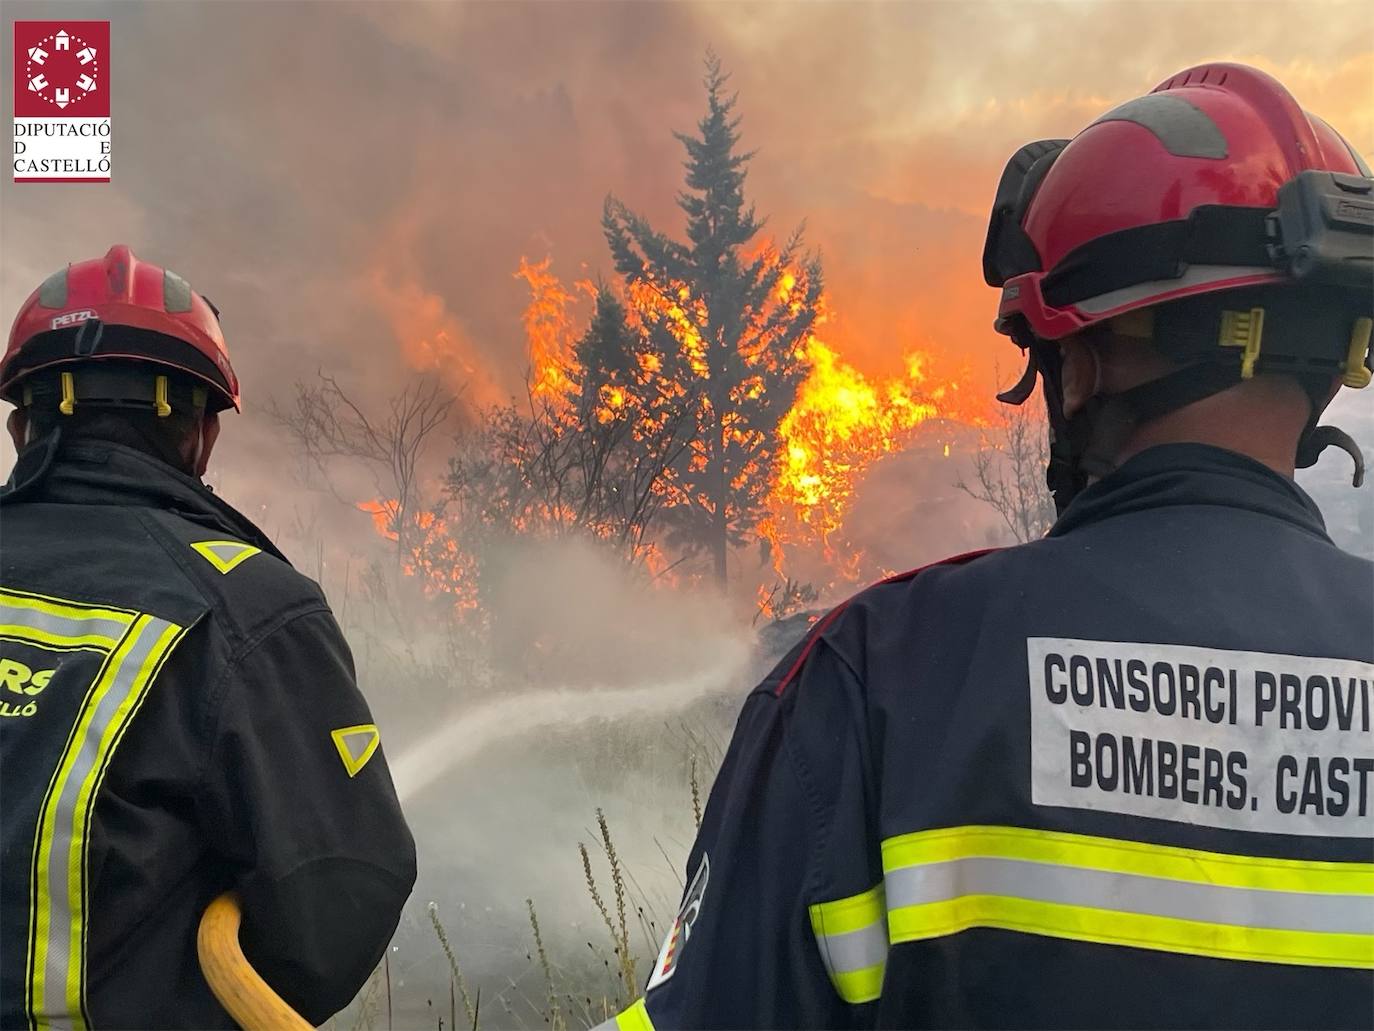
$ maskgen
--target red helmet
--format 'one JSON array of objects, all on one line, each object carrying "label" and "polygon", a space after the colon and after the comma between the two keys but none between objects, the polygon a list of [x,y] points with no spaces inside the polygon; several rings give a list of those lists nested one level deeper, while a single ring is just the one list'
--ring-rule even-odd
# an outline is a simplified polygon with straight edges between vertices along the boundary
[{"label": "red helmet", "polygon": [[[1186,70],[1097,119],[1074,138],[1030,143],[1012,157],[998,185],[983,256],[985,280],[1003,289],[996,326],[1027,352],[1027,368],[1018,384],[997,396],[1006,403],[1023,404],[1042,376],[1052,433],[1048,481],[1061,512],[1092,476],[1106,475],[1133,428],[1266,371],[1296,375],[1312,400],[1311,417],[1298,445],[1296,465],[1307,468],[1325,446],[1340,446],[1355,459],[1357,487],[1364,473],[1361,451],[1347,433],[1317,424],[1335,376],[1352,388],[1369,385],[1374,307],[1374,179],[1358,154],[1325,122],[1304,112],[1282,85],[1261,71],[1235,64],[1211,64]],[[1179,365],[1173,372],[1124,391],[1100,396],[1070,417],[1064,412],[1058,339],[1145,307],[1152,317],[1119,333],[1148,338]]]},{"label": "red helmet", "polygon": [[[1189,296],[1289,280],[1303,276],[1301,228],[1287,224],[1325,207],[1315,194],[1334,195],[1331,214],[1348,207],[1355,223],[1367,223],[1373,210],[1368,167],[1348,143],[1325,122],[1304,112],[1283,86],[1266,73],[1240,64],[1199,65],[1168,78],[1150,93],[1105,113],[1070,141],[1044,141],[1024,147],[1011,161],[999,186],[984,256],[985,278],[1003,289],[997,328],[1010,333],[1021,316],[1037,338],[1055,340],[1125,312]],[[1372,274],[1369,258],[1346,255],[1342,272],[1349,285],[1366,287]],[[1288,194],[1292,217],[1280,218]]]},{"label": "red helmet", "polygon": [[18,404],[21,379],[37,371],[61,365],[112,359],[146,362],[178,370],[211,386],[210,409],[239,408],[239,385],[227,354],[216,309],[174,272],[137,259],[129,247],[116,244],[103,258],[78,262],[52,275],[24,301],[14,322],[0,369],[0,397]]}]

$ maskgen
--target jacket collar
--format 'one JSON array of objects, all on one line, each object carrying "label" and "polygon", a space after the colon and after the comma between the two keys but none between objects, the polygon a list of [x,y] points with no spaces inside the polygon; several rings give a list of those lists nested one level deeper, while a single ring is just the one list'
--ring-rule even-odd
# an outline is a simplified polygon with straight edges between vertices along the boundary
[{"label": "jacket collar", "polygon": [[63,441],[60,429],[36,441],[21,452],[8,482],[0,487],[0,506],[29,502],[151,508],[169,512],[256,546],[286,561],[271,540],[245,516],[213,494],[207,485],[138,450],[118,444],[91,440]]},{"label": "jacket collar", "polygon": [[1061,536],[1082,527],[1124,513],[1181,505],[1212,505],[1250,511],[1285,521],[1329,542],[1322,516],[1316,504],[1294,481],[1241,454],[1209,445],[1186,443],[1154,446],[1135,456],[1081,493],[1053,526],[1049,536]]}]

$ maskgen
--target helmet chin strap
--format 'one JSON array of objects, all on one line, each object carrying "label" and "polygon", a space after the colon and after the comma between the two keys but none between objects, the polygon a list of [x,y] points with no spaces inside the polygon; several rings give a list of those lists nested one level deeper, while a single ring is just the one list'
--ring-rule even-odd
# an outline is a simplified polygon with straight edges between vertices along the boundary
[{"label": "helmet chin strap", "polygon": [[1352,483],[1353,487],[1361,487],[1364,481],[1365,465],[1363,454],[1358,444],[1349,434],[1337,427],[1329,425],[1316,426],[1316,415],[1299,441],[1295,464],[1297,468],[1308,468],[1315,465],[1322,451],[1329,447],[1335,447],[1343,451],[1351,457],[1355,465]]},{"label": "helmet chin strap", "polygon": [[1023,403],[1033,391],[1036,371],[1043,382],[1049,425],[1049,461],[1046,472],[1046,483],[1053,497],[1057,515],[1062,513],[1087,484],[1087,474],[1081,467],[1079,458],[1086,448],[1089,423],[1080,412],[1072,421],[1064,414],[1062,380],[1062,357],[1057,344],[1032,338],[1027,348],[1030,383],[1020,400],[1012,403]]},{"label": "helmet chin strap", "polygon": [[1092,479],[1104,477],[1117,467],[1117,457],[1137,427],[1241,382],[1238,370],[1214,361],[1184,366],[1162,377],[1115,394],[1101,394],[1101,368],[1099,363],[1093,396],[1072,416],[1065,415],[1061,353],[1056,343],[1037,340],[1034,353],[1043,378],[1050,426],[1050,458],[1046,482],[1054,497],[1057,512],[1061,514]]},{"label": "helmet chin strap", "polygon": [[1233,386],[1241,381],[1238,370],[1221,362],[1203,362],[1182,367],[1164,376],[1116,394],[1095,396],[1071,421],[1082,419],[1087,423],[1086,445],[1079,459],[1080,467],[1091,477],[1101,478],[1115,469],[1117,456],[1137,427]]},{"label": "helmet chin strap", "polygon": [[1096,396],[1083,411],[1070,420],[1064,413],[1062,355],[1057,344],[1035,336],[1025,324],[1010,326],[1010,335],[1027,356],[1027,367],[1015,386],[998,394],[996,399],[1007,404],[1021,406],[1033,395],[1037,379],[1043,380],[1049,427],[1049,460],[1046,471],[1046,484],[1053,498],[1057,514],[1062,514],[1071,502],[1087,485],[1088,474],[1081,465],[1081,457],[1088,448],[1094,414],[1100,400]]},{"label": "helmet chin strap", "polygon": [[196,430],[194,448],[189,463],[188,473],[196,479],[202,479],[204,472],[206,448],[205,420],[203,416],[196,421]]}]

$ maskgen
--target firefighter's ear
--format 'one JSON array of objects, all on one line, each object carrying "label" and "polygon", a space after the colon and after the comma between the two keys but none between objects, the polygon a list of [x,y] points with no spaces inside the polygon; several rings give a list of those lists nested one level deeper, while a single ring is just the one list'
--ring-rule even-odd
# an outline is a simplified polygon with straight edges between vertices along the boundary
[{"label": "firefighter's ear", "polygon": [[200,429],[198,451],[194,464],[196,477],[203,477],[208,467],[210,456],[219,434],[220,426],[217,412],[204,415]]},{"label": "firefighter's ear", "polygon": [[1063,408],[1066,417],[1071,417],[1081,410],[1086,403],[1102,389],[1102,361],[1097,349],[1079,336],[1071,336],[1060,341],[1062,368]]},{"label": "firefighter's ear", "polygon": [[23,450],[27,443],[29,424],[26,410],[15,408],[9,415],[7,421],[7,427],[16,451]]}]

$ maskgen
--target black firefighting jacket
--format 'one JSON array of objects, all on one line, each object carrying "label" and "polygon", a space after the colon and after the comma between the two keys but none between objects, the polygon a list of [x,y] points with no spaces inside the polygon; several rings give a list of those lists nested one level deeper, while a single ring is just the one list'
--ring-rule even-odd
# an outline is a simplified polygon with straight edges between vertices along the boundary
[{"label": "black firefighting jacket", "polygon": [[1165,445],[1138,455],[1078,498],[1044,541],[958,558],[880,583],[829,614],[747,699],[688,864],[684,902],[649,976],[646,999],[616,1019],[620,1028],[1263,1027],[1370,1027],[1374,1009],[1374,567],[1333,547],[1313,502],[1290,481],[1237,454],[1198,445]]},{"label": "black firefighting jacket", "polygon": [[212,996],[198,968],[195,939],[199,915],[218,893],[236,889],[246,913],[241,938],[250,961],[290,1004],[315,1024],[346,1005],[380,959],[415,879],[415,853],[346,644],[317,585],[292,569],[260,531],[198,483],[143,453],[113,444],[61,442],[55,434],[23,451],[0,501],[0,1027],[219,1028],[235,1026]]}]

